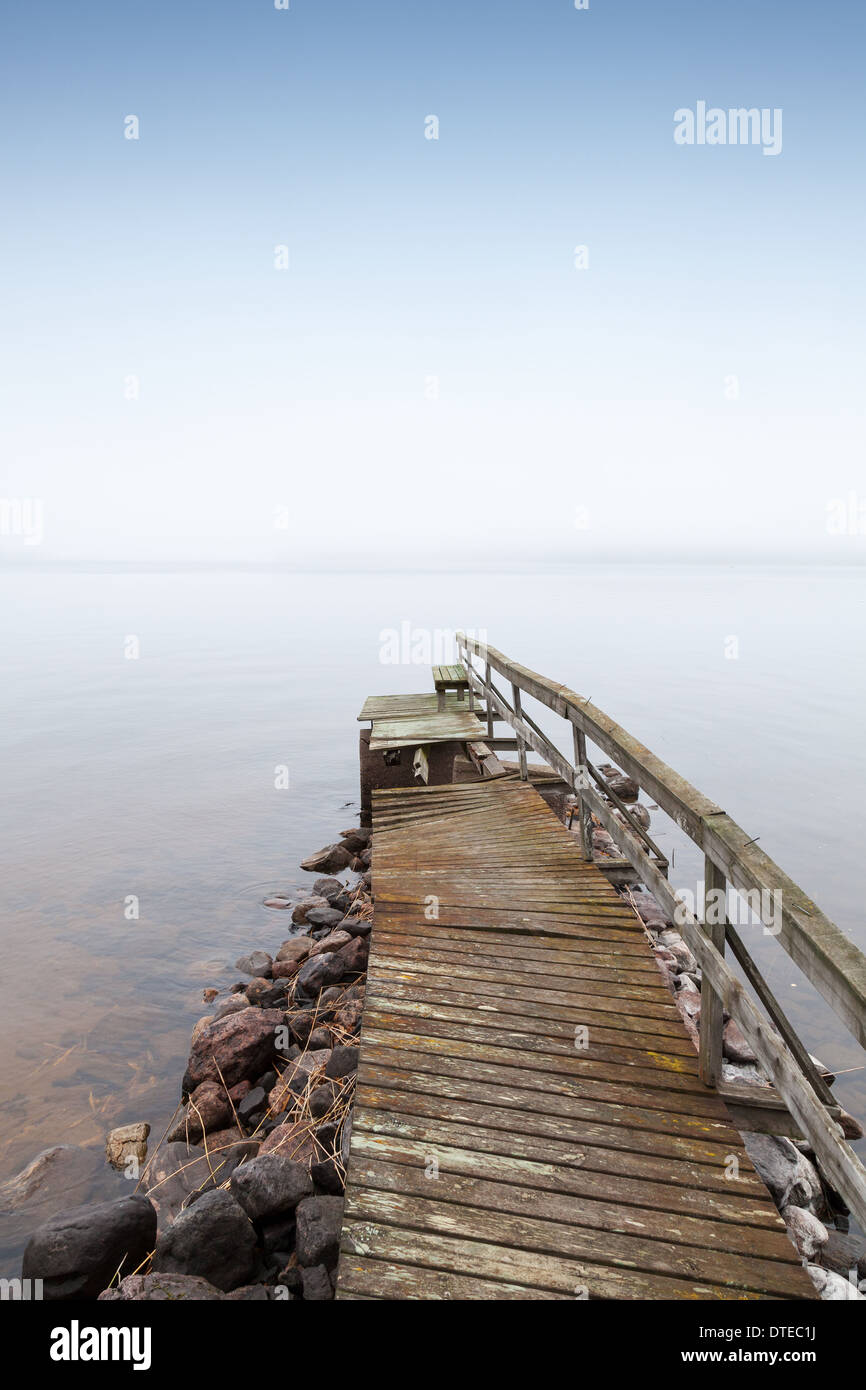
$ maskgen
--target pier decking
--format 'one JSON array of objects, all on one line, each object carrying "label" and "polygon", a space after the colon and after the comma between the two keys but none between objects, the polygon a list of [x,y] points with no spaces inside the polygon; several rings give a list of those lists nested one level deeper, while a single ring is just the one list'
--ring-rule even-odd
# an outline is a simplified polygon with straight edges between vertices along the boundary
[{"label": "pier decking", "polygon": [[754,1171],[723,1101],[699,1081],[697,1056],[650,953],[641,923],[529,783],[509,775],[486,782],[374,792],[374,922],[348,1177],[338,1296],[372,1298],[810,1298],[816,1295],[764,1186]]},{"label": "pier decking", "polygon": [[[346,1299],[811,1299],[818,1296],[768,1192],[747,1154],[741,1130],[806,1138],[839,1208],[866,1227],[866,1169],[849,1143],[863,1128],[840,1107],[727,914],[730,888],[747,897],[759,928],[772,909],[772,934],[859,1042],[866,1047],[866,957],[734,820],[589,701],[475,639],[458,634],[459,664],[434,669],[433,693],[369,697],[359,716],[373,727],[360,735],[362,813],[372,824],[373,919],[336,1297]],[[653,937],[614,884],[638,882],[652,891],[660,915],[675,922],[700,976],[700,1035],[688,1030],[652,954]],[[633,805],[638,790],[704,853],[704,918],[697,918],[668,883],[669,861]],[[722,1031],[726,1016],[736,1022],[764,1074],[763,1085],[725,1079]],[[571,762],[523,706],[528,698],[566,720],[575,752]],[[616,766],[594,767],[587,747],[601,749]],[[731,970],[725,951],[734,954],[750,988]],[[517,765],[499,761],[504,749],[517,750]],[[494,723],[505,723],[512,737],[494,737]],[[545,768],[528,766],[529,751],[541,757]]]}]

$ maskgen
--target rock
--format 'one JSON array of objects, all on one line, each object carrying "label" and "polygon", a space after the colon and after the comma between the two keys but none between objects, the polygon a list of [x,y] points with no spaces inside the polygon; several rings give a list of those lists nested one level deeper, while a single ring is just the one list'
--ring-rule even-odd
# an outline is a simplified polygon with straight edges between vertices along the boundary
[{"label": "rock", "polygon": [[344,1192],[345,1180],[344,1172],[333,1157],[311,1165],[310,1174],[316,1188],[327,1194],[339,1196]]},{"label": "rock", "polygon": [[191,1206],[182,1211],[175,1221],[158,1239],[152,1262],[152,1272],[198,1275],[225,1292],[248,1281],[255,1269],[256,1234],[247,1216],[231,1194],[223,1190],[207,1191]]},{"label": "rock", "polygon": [[278,1152],[267,1152],[240,1167],[232,1174],[230,1186],[233,1196],[252,1220],[267,1219],[294,1209],[300,1200],[312,1193],[312,1182],[307,1167]]},{"label": "rock", "polygon": [[341,842],[351,854],[358,854],[368,847],[371,839],[370,831],[354,828],[340,833]]},{"label": "rock", "polygon": [[805,1266],[819,1294],[822,1301],[833,1301],[864,1300],[864,1294],[860,1293],[857,1288],[841,1275],[808,1262]]},{"label": "rock", "polygon": [[352,859],[352,853],[341,843],[333,843],[303,861],[300,867],[306,871],[329,875],[338,873],[349,865]]},{"label": "rock", "polygon": [[321,1161],[327,1157],[325,1153],[311,1131],[310,1122],[300,1121],[287,1121],[272,1130],[259,1149],[259,1155],[276,1152],[309,1168],[312,1163]]},{"label": "rock", "polygon": [[161,1226],[167,1225],[188,1204],[193,1194],[210,1190],[227,1180],[234,1169],[247,1157],[254,1157],[258,1149],[257,1141],[244,1140],[236,1131],[220,1131],[207,1137],[207,1149],[180,1142],[164,1142],[148,1165],[145,1174],[147,1195],[158,1212]]},{"label": "rock", "polygon": [[758,1173],[768,1188],[780,1210],[788,1206],[803,1207],[818,1215],[823,1209],[824,1203],[820,1180],[814,1165],[786,1138],[745,1131],[743,1135],[748,1155]]},{"label": "rock", "polygon": [[758,1059],[751,1047],[733,1018],[729,1018],[723,1029],[723,1052],[732,1062],[756,1064]]},{"label": "rock", "polygon": [[107,1136],[105,1148],[107,1158],[110,1164],[119,1169],[123,1169],[131,1158],[140,1163],[145,1162],[147,1151],[147,1141],[150,1131],[150,1125],[144,1122],[139,1122],[113,1129]]},{"label": "rock", "polygon": [[349,933],[350,935],[358,937],[368,937],[372,929],[372,921],[355,916],[348,916],[343,919],[340,929]]},{"label": "rock", "polygon": [[343,930],[333,930],[324,938],[316,942],[310,954],[314,956],[336,950],[348,944],[353,938],[349,933]]},{"label": "rock", "polygon": [[604,763],[599,765],[599,770],[609,786],[622,802],[632,802],[637,800],[639,793],[638,784],[630,777],[623,773],[613,765]]},{"label": "rock", "polygon": [[244,1123],[248,1123],[252,1118],[267,1108],[267,1094],[261,1086],[256,1086],[247,1093],[237,1106],[236,1111],[238,1119]]},{"label": "rock", "polygon": [[156,1238],[157,1212],[145,1196],[131,1195],[113,1201],[77,1207],[52,1217],[33,1233],[24,1251],[22,1277],[43,1280],[43,1296],[46,1301],[94,1298],[101,1292],[119,1269],[130,1273],[136,1269],[152,1250]]},{"label": "rock", "polygon": [[278,1113],[284,1109],[294,1095],[302,1093],[307,1087],[310,1077],[323,1071],[331,1056],[331,1049],[309,1049],[288,1065],[269,1095],[269,1107],[273,1113]]},{"label": "rock", "polygon": [[352,1034],[359,1028],[363,1013],[363,1001],[349,1000],[334,1014],[333,1025],[346,1033]]},{"label": "rock", "polygon": [[302,1268],[323,1265],[330,1269],[337,1264],[342,1224],[343,1198],[327,1196],[310,1196],[301,1201],[296,1210],[297,1235],[296,1240],[296,1252],[298,1263]]},{"label": "rock", "polygon": [[273,960],[271,956],[262,950],[255,950],[250,955],[243,957],[236,961],[235,968],[242,973],[257,977],[265,977],[270,975]]},{"label": "rock", "polygon": [[664,947],[674,958],[677,964],[677,969],[686,973],[693,974],[697,969],[696,959],[678,932],[665,928],[659,933],[658,945]]},{"label": "rock", "polygon": [[282,979],[274,980],[255,977],[245,989],[245,996],[251,1005],[262,1008],[277,1008],[285,997],[286,986]]},{"label": "rock", "polygon": [[291,962],[301,964],[309,955],[313,944],[308,936],[298,936],[285,941],[278,950],[276,957],[276,962]]},{"label": "rock", "polygon": [[644,922],[659,922],[671,925],[670,920],[653,895],[648,892],[634,892],[633,896],[635,905],[639,915]]},{"label": "rock", "polygon": [[321,1119],[328,1115],[334,1105],[340,1090],[331,1081],[315,1087],[310,1094],[308,1104],[310,1114],[316,1119]]},{"label": "rock", "polygon": [[315,1025],[315,1015],[311,1012],[306,1010],[292,1011],[287,1018],[287,1023],[291,1036],[297,1040],[301,1046],[305,1045]]},{"label": "rock", "polygon": [[348,944],[340,948],[333,956],[341,962],[343,974],[355,975],[364,973],[366,971],[369,952],[369,943],[367,939],[355,936]]},{"label": "rock", "polygon": [[176,1274],[149,1274],[145,1275],[130,1275],[120,1281],[119,1285],[100,1294],[99,1301],[190,1301],[210,1301],[221,1300],[225,1296],[205,1279],[196,1276]]},{"label": "rock", "polygon": [[334,877],[325,877],[318,879],[313,885],[312,894],[324,898],[330,902],[335,897],[341,894],[345,890],[345,885],[338,879]]},{"label": "rock", "polygon": [[275,1050],[275,1028],[282,1025],[284,1020],[282,1012],[250,1007],[209,1023],[194,1040],[184,1080],[184,1089],[188,1093],[206,1080],[220,1081],[220,1072],[225,1084],[230,1086],[243,1079],[260,1074],[272,1060]]},{"label": "rock", "polygon": [[31,1228],[47,1219],[49,1215],[68,1208],[71,1198],[85,1199],[97,1175],[103,1171],[102,1155],[94,1150],[87,1150],[71,1145],[58,1145],[41,1151],[17,1174],[0,1184],[0,1212],[5,1216],[19,1212],[27,1214]]},{"label": "rock", "polygon": [[249,1006],[249,1002],[244,994],[233,994],[224,999],[216,1006],[212,1019],[208,1019],[207,1022],[215,1021],[229,1014],[241,1011]]},{"label": "rock", "polygon": [[268,908],[280,910],[285,910],[291,907],[292,903],[290,899],[279,895],[275,895],[264,900],[263,905]]},{"label": "rock", "polygon": [[327,1269],[323,1264],[301,1269],[303,1296],[304,1301],[324,1301],[333,1299],[334,1292]]},{"label": "rock", "polygon": [[354,1074],[357,1070],[359,1054],[359,1048],[355,1046],[338,1045],[333,1048],[324,1070],[325,1076],[331,1079],[339,1079]]},{"label": "rock", "polygon": [[225,1295],[225,1301],[269,1301],[270,1295],[266,1285],[259,1283],[255,1284],[249,1284],[233,1290]]},{"label": "rock", "polygon": [[335,909],[328,907],[326,908],[314,908],[309,910],[306,917],[307,922],[311,927],[333,931],[343,919],[343,914]]},{"label": "rock", "polygon": [[228,1096],[222,1086],[214,1081],[204,1081],[192,1092],[189,1102],[166,1137],[169,1143],[185,1141],[192,1144],[204,1134],[224,1128],[232,1119],[232,1111]]},{"label": "rock", "polygon": [[311,958],[303,964],[297,978],[299,986],[306,994],[314,996],[322,989],[340,980],[346,972],[347,967],[341,951],[327,953]]},{"label": "rock", "polygon": [[315,896],[304,898],[295,905],[292,914],[292,921],[297,924],[306,923],[308,911],[319,909],[330,910],[330,905],[327,899],[319,894]]},{"label": "rock", "polygon": [[781,1212],[791,1239],[801,1256],[808,1260],[814,1260],[828,1240],[829,1233],[826,1227],[810,1212],[803,1208],[789,1205],[783,1208]]}]

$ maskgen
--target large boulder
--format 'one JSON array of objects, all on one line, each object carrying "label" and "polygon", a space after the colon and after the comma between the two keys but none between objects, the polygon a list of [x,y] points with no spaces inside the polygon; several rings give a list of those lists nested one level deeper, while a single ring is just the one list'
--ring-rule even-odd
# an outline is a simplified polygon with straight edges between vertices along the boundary
[{"label": "large boulder", "polygon": [[190,1093],[204,1081],[222,1082],[229,1087],[244,1079],[254,1079],[270,1065],[275,1052],[275,1029],[285,1024],[282,1011],[250,1007],[208,1023],[194,1038],[183,1085],[184,1093]]},{"label": "large boulder", "polygon": [[154,1273],[184,1274],[199,1276],[224,1292],[250,1281],[256,1262],[256,1235],[247,1215],[229,1192],[219,1189],[205,1193],[179,1215],[175,1221],[160,1237],[153,1256],[152,1269]]},{"label": "large boulder", "polygon": [[157,1218],[155,1208],[145,1196],[129,1195],[113,1201],[73,1208],[49,1219],[33,1233],[24,1252],[22,1273],[24,1278],[43,1280],[43,1297],[48,1301],[94,1298],[105,1288],[117,1271],[132,1273],[150,1253],[156,1240]]},{"label": "large boulder", "polygon": [[231,1193],[252,1220],[266,1220],[279,1214],[293,1210],[302,1199],[312,1193],[312,1183],[308,1168],[280,1153],[269,1152],[261,1155],[235,1170],[231,1179]]},{"label": "large boulder", "polygon": [[298,1264],[303,1267],[322,1265],[329,1269],[334,1267],[338,1259],[342,1224],[343,1200],[340,1196],[309,1196],[299,1203],[296,1212],[297,1233],[296,1238],[296,1252]]}]

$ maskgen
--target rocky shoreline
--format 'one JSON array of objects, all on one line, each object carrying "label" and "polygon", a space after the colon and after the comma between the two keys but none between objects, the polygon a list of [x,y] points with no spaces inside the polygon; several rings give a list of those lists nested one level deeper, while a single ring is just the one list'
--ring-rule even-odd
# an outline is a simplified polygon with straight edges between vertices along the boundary
[{"label": "rocky shoreline", "polygon": [[[315,876],[311,893],[267,898],[264,906],[287,914],[292,928],[273,955],[258,948],[236,962],[241,978],[228,991],[204,990],[211,1011],[194,1025],[180,1108],[148,1157],[149,1125],[130,1124],[108,1134],[107,1159],[135,1184],[133,1195],[59,1212],[33,1232],[24,1254],[23,1278],[40,1282],[45,1299],[156,1300],[330,1300],[334,1294],[372,914],[370,831],[353,828],[300,866]],[[866,1238],[847,1234],[844,1204],[828,1184],[808,1144],[751,1132],[743,1136],[750,1158],[774,1198],[791,1237],[823,1300],[859,1299],[866,1274]],[[697,1049],[701,975],[690,949],[651,894],[635,883],[619,889],[640,917],[658,967]],[[735,1022],[726,1018],[724,1036],[725,1079],[768,1085]],[[650,811],[639,803],[633,782],[609,768],[616,794],[648,825]],[[609,834],[594,824],[594,851],[600,856],[617,853]],[[25,1185],[41,1161],[60,1152],[49,1149],[14,1180]],[[860,1128],[846,1116],[851,1136]]]},{"label": "rocky shoreline", "polygon": [[105,1155],[134,1182],[134,1194],[58,1213],[33,1232],[24,1253],[22,1278],[40,1281],[44,1299],[157,1300],[333,1299],[342,1217],[342,1205],[372,915],[369,830],[353,828],[301,866],[316,877],[311,891],[296,898],[272,897],[264,905],[288,915],[291,932],[273,954],[258,948],[235,963],[243,978],[225,992],[209,989],[203,995],[213,1010],[194,1025],[179,1111],[148,1158],[148,1124],[127,1125],[108,1134]]}]

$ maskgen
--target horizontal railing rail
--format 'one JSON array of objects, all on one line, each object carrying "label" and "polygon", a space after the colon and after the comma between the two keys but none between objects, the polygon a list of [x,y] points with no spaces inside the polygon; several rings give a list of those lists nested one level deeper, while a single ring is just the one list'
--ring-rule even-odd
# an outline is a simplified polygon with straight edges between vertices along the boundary
[{"label": "horizontal railing rail", "polygon": [[[514,662],[486,644],[459,632],[456,637],[472,693],[486,698],[488,714],[509,724],[517,736],[521,775],[527,777],[526,751],[531,748],[570,786],[580,802],[584,853],[591,844],[590,813],[594,814],[665,911],[674,919],[702,971],[700,1072],[707,1085],[720,1084],[722,1009],[735,1020],[800,1130],[812,1144],[826,1174],[862,1226],[866,1227],[866,1170],[836,1123],[837,1107],[829,1108],[827,1087],[794,1037],[792,1030],[750,957],[747,974],[769,1016],[764,1015],[723,958],[728,922],[702,923],[691,913],[650,856],[645,838],[617,815],[606,794],[587,773],[586,739],[604,750],[705,853],[705,886],[726,892],[728,883],[752,901],[772,902],[776,937],[861,1044],[866,1046],[866,958],[720,807],[705,797],[588,700]],[[521,693],[530,695],[573,725],[575,760],[573,765],[522,708]],[[508,702],[492,684],[493,670],[511,683],[512,701]],[[483,678],[473,664],[474,655],[484,660]],[[735,955],[748,954],[737,936]]]}]

